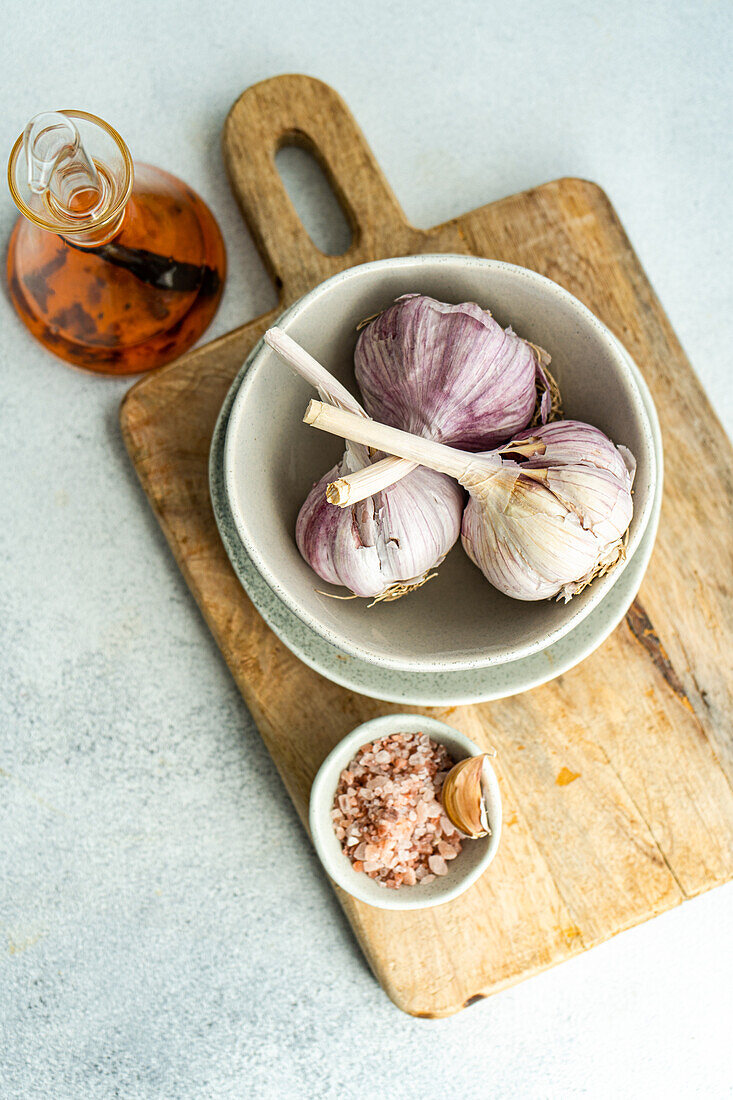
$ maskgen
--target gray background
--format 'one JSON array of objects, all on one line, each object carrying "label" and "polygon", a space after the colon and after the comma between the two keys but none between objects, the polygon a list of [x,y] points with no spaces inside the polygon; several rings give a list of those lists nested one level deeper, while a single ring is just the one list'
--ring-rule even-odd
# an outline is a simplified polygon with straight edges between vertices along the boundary
[{"label": "gray background", "polygon": [[[2,298],[0,434],[3,477],[0,688],[0,1097],[406,1097],[730,1096],[733,887],[722,888],[446,1022],[413,1021],[395,1010],[368,973],[265,750],[189,595],[125,458],[117,425],[117,405],[129,382],[82,376],[57,363],[28,337]],[[220,220],[229,247],[230,279],[211,337],[270,307],[275,298],[228,191],[219,153],[219,130],[231,102],[247,85],[282,71],[306,71],[335,85],[349,102],[412,221],[423,226],[566,173],[595,179],[606,188],[721,418],[733,426],[730,248],[730,9],[722,3],[424,3],[407,5],[281,1],[278,6],[162,0],[113,4],[48,2],[5,5],[0,51],[4,88],[0,149],[6,151],[29,117],[44,108],[83,106],[118,126],[137,158],[165,166],[202,191]],[[295,155],[284,168],[301,197],[314,192]],[[317,230],[334,246],[339,235],[314,197]],[[15,212],[8,194],[0,202],[3,241],[10,232]]]}]

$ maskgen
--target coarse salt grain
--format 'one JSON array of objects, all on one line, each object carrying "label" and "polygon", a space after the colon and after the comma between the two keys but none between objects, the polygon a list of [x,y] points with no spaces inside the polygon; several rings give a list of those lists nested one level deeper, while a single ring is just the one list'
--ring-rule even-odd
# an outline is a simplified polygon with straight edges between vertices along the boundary
[{"label": "coarse salt grain", "polygon": [[428,860],[428,864],[430,871],[437,875],[442,875],[446,874],[448,869],[445,861],[441,855],[431,855]]},{"label": "coarse salt grain", "polygon": [[364,745],[341,774],[331,815],[336,835],[355,869],[366,874],[383,886],[395,888],[405,885],[427,884],[449,870],[446,861],[455,858],[461,850],[461,836],[443,813],[440,797],[443,782],[453,763],[446,749],[426,734],[397,733]]}]

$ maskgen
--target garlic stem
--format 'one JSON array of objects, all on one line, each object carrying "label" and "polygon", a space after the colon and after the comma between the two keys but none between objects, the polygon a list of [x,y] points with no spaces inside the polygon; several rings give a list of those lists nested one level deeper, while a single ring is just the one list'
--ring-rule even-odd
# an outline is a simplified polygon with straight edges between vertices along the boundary
[{"label": "garlic stem", "polygon": [[[347,389],[324,367],[300,345],[276,325],[265,332],[264,339],[265,343],[323,396],[340,407],[362,417],[367,417],[365,410]],[[327,497],[331,503],[342,507],[359,502],[397,482],[414,469],[416,464],[391,456],[383,460],[367,465],[332,484],[339,487],[333,490],[330,484],[327,490]]]},{"label": "garlic stem", "polygon": [[299,344],[278,327],[272,327],[264,335],[264,341],[273,350],[306,381],[344,409],[362,417],[368,416],[362,406],[344,386]]},{"label": "garlic stem", "polygon": [[326,495],[329,502],[340,507],[351,506],[391,486],[415,468],[417,464],[395,456],[389,456],[368,466],[342,477],[328,485]]},{"label": "garlic stem", "polygon": [[400,457],[461,480],[474,468],[484,474],[491,465],[483,456],[450,447],[371,420],[367,420],[319,401],[311,400],[304,416],[304,422],[329,433]]},{"label": "garlic stem", "polygon": [[[351,506],[390,487],[395,481],[405,475],[405,460],[392,455],[367,467],[345,475],[327,486],[327,498],[330,503],[342,507]],[[530,433],[525,438],[496,448],[497,453],[530,457],[544,454],[546,447],[543,441],[534,439]],[[410,469],[415,468],[416,464],[411,464]]]}]

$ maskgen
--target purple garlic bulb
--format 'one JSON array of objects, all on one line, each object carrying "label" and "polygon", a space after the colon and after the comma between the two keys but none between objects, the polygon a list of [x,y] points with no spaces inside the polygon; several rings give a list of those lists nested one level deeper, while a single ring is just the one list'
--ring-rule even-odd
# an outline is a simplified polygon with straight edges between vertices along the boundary
[{"label": "purple garlic bulb", "polygon": [[528,426],[536,405],[538,386],[543,392],[540,408],[543,422],[550,415],[550,386],[543,367],[549,362],[549,356],[501,325],[475,303],[450,305],[420,294],[404,295],[364,327],[355,349],[355,373],[368,414],[378,421],[424,437],[473,451],[489,450]]},{"label": "purple garlic bulb", "polygon": [[[296,526],[296,541],[302,557],[324,581],[347,588],[356,595],[381,600],[394,599],[420,586],[443,560],[460,535],[463,493],[455,481],[445,475],[419,466],[392,486],[349,507],[337,508],[326,499],[327,485],[355,466],[348,448],[342,461],[313,487],[300,511]],[[358,461],[362,465],[366,458],[360,455]]]}]

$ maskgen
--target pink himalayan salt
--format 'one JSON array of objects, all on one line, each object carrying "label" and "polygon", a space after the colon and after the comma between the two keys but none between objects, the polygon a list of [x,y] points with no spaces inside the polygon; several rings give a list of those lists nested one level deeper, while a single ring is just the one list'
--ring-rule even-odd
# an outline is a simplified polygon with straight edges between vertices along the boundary
[{"label": "pink himalayan salt", "polygon": [[364,745],[341,774],[331,815],[335,832],[355,870],[366,874],[385,887],[425,885],[448,872],[447,860],[454,859],[461,852],[461,836],[443,812],[440,798],[443,782],[453,763],[446,749],[423,733],[397,733]]}]

